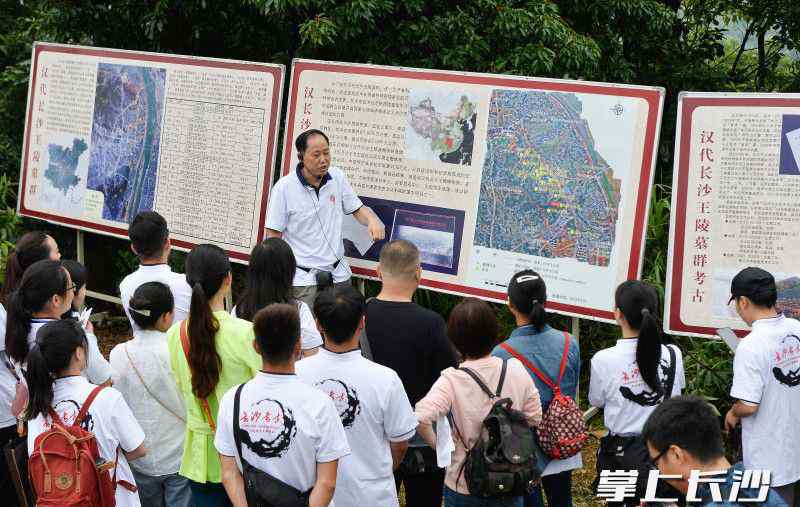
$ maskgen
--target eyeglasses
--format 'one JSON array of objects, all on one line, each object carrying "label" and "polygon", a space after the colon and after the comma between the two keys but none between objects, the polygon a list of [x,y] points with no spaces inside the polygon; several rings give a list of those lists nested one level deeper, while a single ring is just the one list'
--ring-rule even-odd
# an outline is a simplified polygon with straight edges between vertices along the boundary
[{"label": "eyeglasses", "polygon": [[77,294],[79,290],[79,288],[76,283],[75,285],[74,283],[70,286],[66,288],[68,289],[64,292],[69,292],[70,290]]},{"label": "eyeglasses", "polygon": [[669,446],[668,448],[663,450],[660,452],[654,457],[650,457],[648,460],[648,465],[653,469],[658,469],[657,463],[669,449]]}]

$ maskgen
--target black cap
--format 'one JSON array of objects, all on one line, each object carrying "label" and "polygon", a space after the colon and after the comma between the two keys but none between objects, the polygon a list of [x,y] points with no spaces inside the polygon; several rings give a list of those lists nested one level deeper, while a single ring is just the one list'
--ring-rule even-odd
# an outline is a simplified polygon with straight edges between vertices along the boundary
[{"label": "black cap", "polygon": [[770,273],[760,268],[754,267],[747,267],[738,273],[733,279],[731,285],[731,296],[729,303],[735,298],[741,296],[745,296],[751,298],[758,295],[776,292],[775,279]]}]

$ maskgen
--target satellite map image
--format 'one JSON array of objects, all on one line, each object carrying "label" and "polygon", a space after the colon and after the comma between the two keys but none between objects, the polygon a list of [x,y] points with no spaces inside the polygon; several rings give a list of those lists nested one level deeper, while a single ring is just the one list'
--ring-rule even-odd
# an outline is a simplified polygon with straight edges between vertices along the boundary
[{"label": "satellite map image", "polygon": [[593,266],[608,266],[614,243],[620,200],[620,179],[615,179],[613,169],[595,149],[595,141],[588,123],[582,116],[582,104],[577,95],[570,93],[495,89],[492,94],[488,119],[487,150],[482,177],[475,240],[476,245],[500,250],[549,258],[572,258]]},{"label": "satellite map image", "polygon": [[407,117],[406,140],[406,157],[414,159],[432,159],[451,164],[471,165],[474,140],[474,131],[477,119],[477,109],[473,100],[463,94],[430,90],[412,90],[409,95],[409,111]]},{"label": "satellite map image", "polygon": [[103,219],[129,223],[139,211],[152,209],[154,198],[164,100],[165,69],[100,63],[98,67],[91,147],[91,158],[88,176],[88,188],[102,192],[104,196]]}]

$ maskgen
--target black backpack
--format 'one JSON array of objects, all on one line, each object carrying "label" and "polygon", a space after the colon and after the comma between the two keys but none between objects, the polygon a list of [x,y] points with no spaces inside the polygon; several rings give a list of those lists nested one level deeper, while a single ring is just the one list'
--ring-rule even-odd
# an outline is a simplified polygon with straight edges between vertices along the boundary
[{"label": "black backpack", "polygon": [[[475,380],[481,388],[494,402],[488,414],[482,423],[480,435],[474,446],[468,450],[462,471],[465,475],[470,494],[478,497],[520,496],[530,493],[539,477],[536,468],[535,446],[534,433],[523,413],[512,408],[512,400],[508,398],[499,398],[506,375],[507,363],[504,359],[496,394],[492,392],[474,371],[464,367],[459,368]],[[465,443],[457,427],[453,424],[460,440]]]}]

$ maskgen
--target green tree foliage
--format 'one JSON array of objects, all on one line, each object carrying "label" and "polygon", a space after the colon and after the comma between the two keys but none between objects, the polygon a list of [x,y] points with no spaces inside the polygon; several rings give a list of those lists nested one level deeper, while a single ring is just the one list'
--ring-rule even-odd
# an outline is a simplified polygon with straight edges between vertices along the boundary
[{"label": "green tree foliage", "polygon": [[[15,181],[19,168],[31,45],[34,40],[290,64],[294,57],[400,66],[657,85],[667,89],[645,257],[644,276],[663,290],[667,249],[671,181],[677,92],[684,90],[723,91],[796,91],[800,86],[800,66],[787,56],[800,45],[800,2],[793,0],[214,0],[0,0],[0,159],[0,172]],[[730,371],[730,357],[716,342],[682,339],[691,391],[724,398]],[[618,335],[614,327],[583,321],[582,327],[584,359]],[[421,291],[419,301],[447,314],[456,301],[449,296]],[[736,23],[746,27],[745,42],[726,39],[726,27]],[[514,326],[506,309],[497,307],[506,330]],[[559,326],[568,327],[567,319],[558,319]],[[118,258],[120,267],[131,259]]]}]

